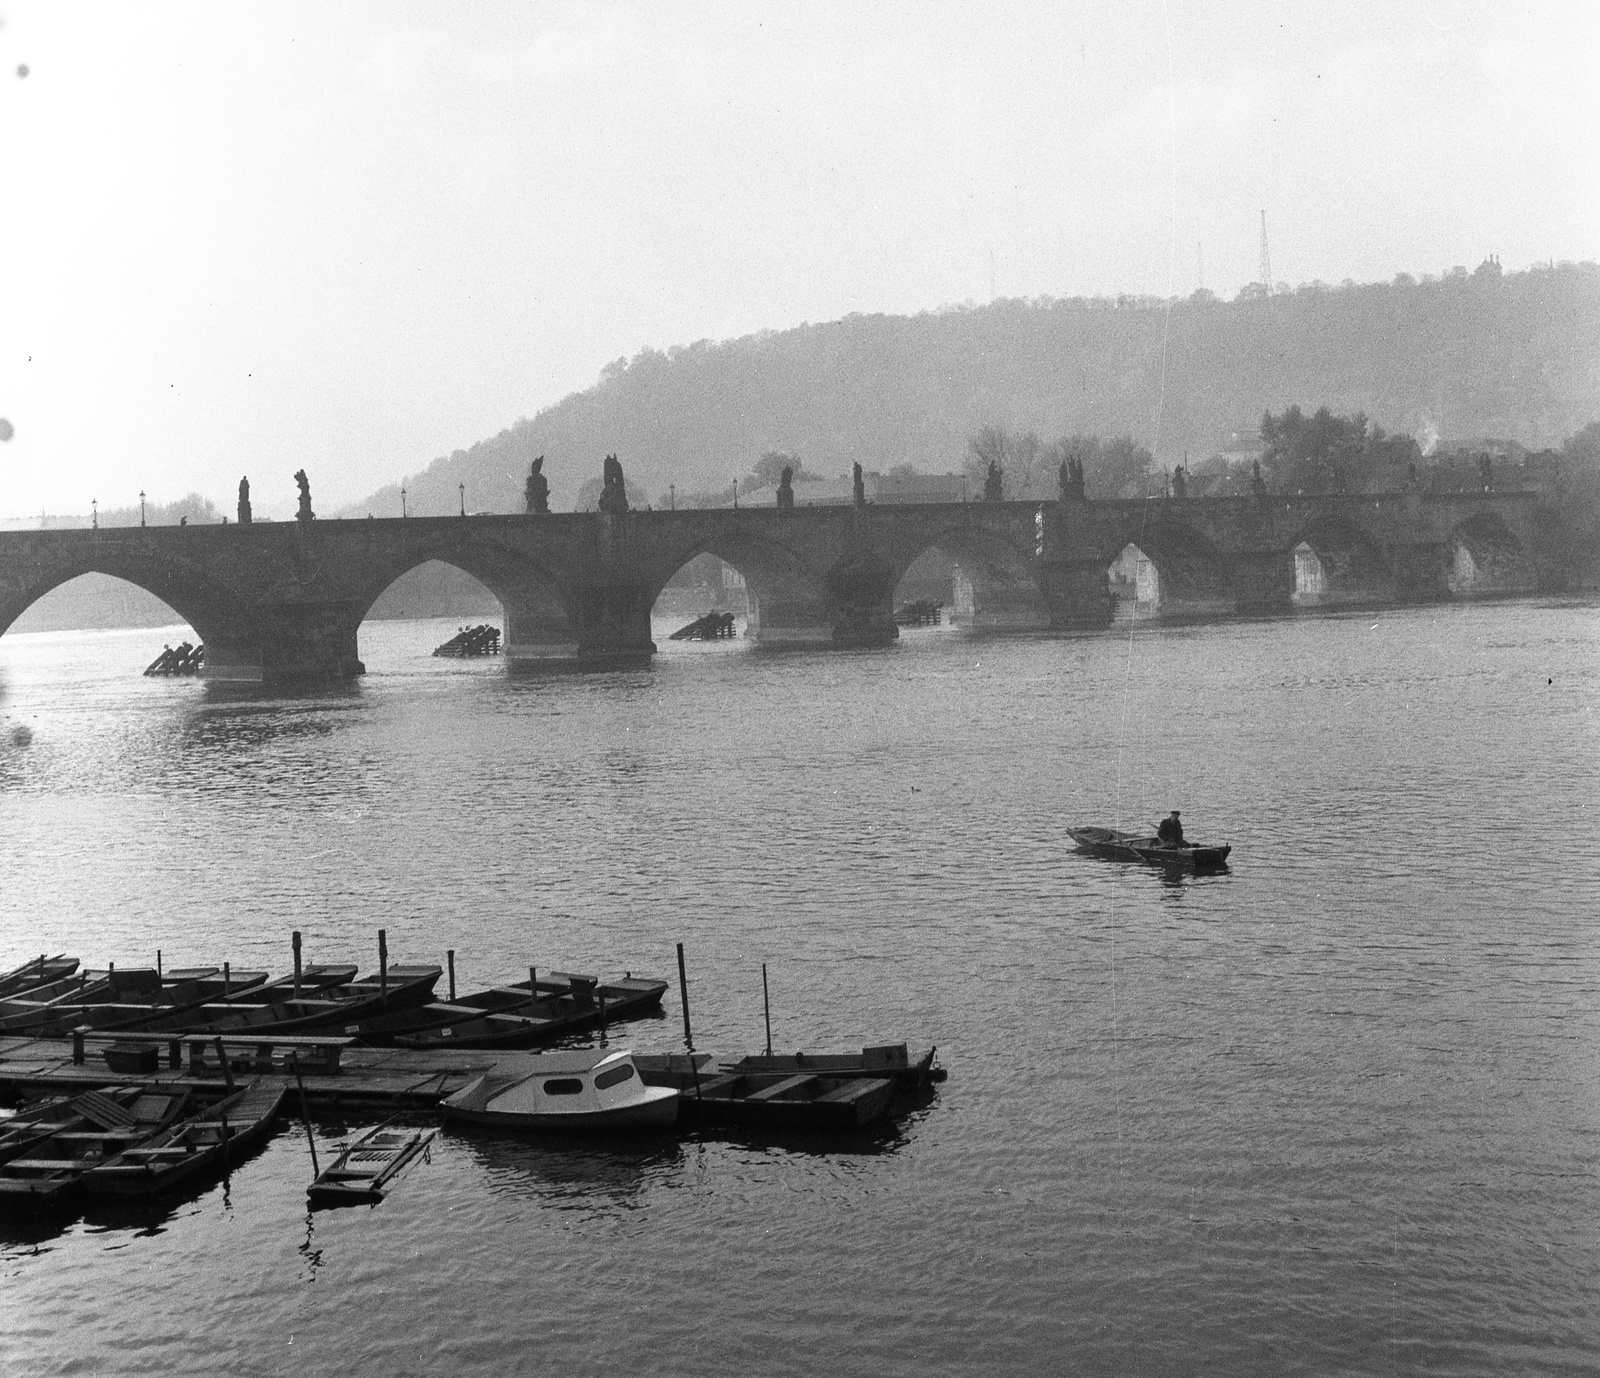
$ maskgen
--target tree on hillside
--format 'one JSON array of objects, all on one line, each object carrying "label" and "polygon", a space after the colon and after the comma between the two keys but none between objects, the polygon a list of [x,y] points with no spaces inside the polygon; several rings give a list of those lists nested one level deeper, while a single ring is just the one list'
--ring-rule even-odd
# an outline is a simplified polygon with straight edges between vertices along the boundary
[{"label": "tree on hillside", "polygon": [[1296,404],[1275,418],[1269,411],[1263,415],[1260,436],[1265,448],[1260,461],[1264,476],[1271,490],[1290,493],[1323,493],[1360,492],[1392,486],[1395,467],[1403,469],[1420,458],[1420,449],[1410,436],[1388,436],[1361,413],[1349,417],[1335,416],[1325,406],[1308,418]]}]

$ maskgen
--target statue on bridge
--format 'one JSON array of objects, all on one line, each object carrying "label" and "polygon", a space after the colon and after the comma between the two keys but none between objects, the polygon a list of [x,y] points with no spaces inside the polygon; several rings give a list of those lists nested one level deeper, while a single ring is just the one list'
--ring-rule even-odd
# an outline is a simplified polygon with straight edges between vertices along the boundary
[{"label": "statue on bridge", "polygon": [[1493,477],[1492,460],[1490,454],[1486,452],[1479,455],[1478,463],[1481,491],[1488,493],[1493,490]]},{"label": "statue on bridge", "polygon": [[1002,500],[1003,494],[1003,471],[995,460],[989,460],[985,479],[983,501],[988,502],[998,502]]},{"label": "statue on bridge", "polygon": [[1181,500],[1186,498],[1187,475],[1185,466],[1174,466],[1171,478],[1171,496],[1175,499]]},{"label": "statue on bridge", "polygon": [[793,467],[786,465],[782,470],[776,492],[776,504],[779,509],[794,508]]},{"label": "statue on bridge", "polygon": [[625,489],[625,481],[622,468],[615,454],[605,457],[603,468],[603,489],[598,501],[598,506],[601,513],[609,515],[624,515],[629,509]]},{"label": "statue on bridge", "polygon": [[242,477],[238,487],[237,517],[239,525],[247,525],[252,523],[252,512],[249,494],[249,482],[247,477]]},{"label": "statue on bridge", "polygon": [[297,514],[297,520],[301,522],[310,522],[316,518],[311,506],[309,482],[305,469],[301,469],[295,473],[294,477],[299,489],[299,508]]},{"label": "statue on bridge", "polygon": [[1081,460],[1074,456],[1070,456],[1061,463],[1058,477],[1059,487],[1059,500],[1064,501],[1086,501],[1085,477]]},{"label": "statue on bridge", "polygon": [[526,512],[530,514],[549,514],[549,484],[541,472],[545,456],[541,455],[532,462],[530,472],[525,484]]},{"label": "statue on bridge", "polygon": [[863,470],[861,464],[858,462],[853,464],[852,476],[853,482],[853,502],[856,507],[865,507],[866,501]]},{"label": "statue on bridge", "polygon": [[1258,502],[1263,501],[1267,498],[1268,492],[1266,484],[1261,472],[1259,458],[1253,462],[1251,486],[1252,494]]}]

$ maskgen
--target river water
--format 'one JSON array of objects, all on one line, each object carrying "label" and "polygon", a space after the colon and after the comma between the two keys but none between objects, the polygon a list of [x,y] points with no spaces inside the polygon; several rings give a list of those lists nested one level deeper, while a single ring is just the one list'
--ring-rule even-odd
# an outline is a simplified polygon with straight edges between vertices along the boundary
[{"label": "river water", "polygon": [[[0,1371],[9,1374],[499,1374],[542,1371],[698,1374],[1568,1373],[1600,1368],[1600,956],[1595,941],[1600,773],[1600,611],[1594,604],[1522,601],[1006,640],[918,630],[887,651],[770,655],[737,643],[669,643],[648,671],[538,677],[427,656],[453,623],[368,623],[360,647],[370,673],[347,693],[243,700],[137,673],[172,632],[53,633],[0,639],[0,801],[6,840],[2,961],[66,949],[92,962],[289,966],[289,930],[304,930],[308,960],[374,960],[378,927],[394,961],[457,959],[464,989],[540,967],[675,976],[673,943],[685,942],[697,1046],[730,1053],[762,1044],[761,963],[770,968],[775,1046],[817,1050],[891,1041],[936,1045],[951,1076],[930,1105],[863,1143],[676,1137],[597,1147],[449,1132],[382,1206],[307,1216],[305,1133],[290,1123],[226,1181],[161,1209],[0,1228]],[[1231,873],[1181,879],[1077,856],[1062,831],[1074,821],[1148,825],[1176,805],[1193,837],[1235,844]],[[623,1036],[639,1049],[681,1046],[676,988],[662,1017]],[[322,1151],[372,1119],[318,1123]]]}]

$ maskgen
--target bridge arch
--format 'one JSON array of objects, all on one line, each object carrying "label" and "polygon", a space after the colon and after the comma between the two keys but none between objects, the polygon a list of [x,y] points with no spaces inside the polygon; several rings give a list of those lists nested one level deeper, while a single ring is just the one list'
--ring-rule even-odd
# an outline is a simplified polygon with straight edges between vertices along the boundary
[{"label": "bridge arch", "polygon": [[951,567],[950,624],[977,630],[1047,628],[1051,622],[1047,601],[1040,585],[1034,547],[1020,548],[1012,536],[976,522],[951,522],[897,551],[888,586],[884,591],[891,605],[900,601],[903,581],[931,552],[945,557]]},{"label": "bridge arch", "polygon": [[355,601],[354,620],[357,625],[368,619],[379,600],[405,576],[437,565],[460,571],[485,588],[500,605],[503,622],[503,654],[513,660],[569,660],[577,656],[580,640],[573,599],[555,573],[523,552],[489,540],[463,542],[448,535],[415,541],[389,560],[372,567]]},{"label": "bridge arch", "polygon": [[1501,516],[1495,512],[1479,511],[1455,526],[1446,539],[1446,582],[1451,594],[1460,597],[1477,597],[1533,592],[1538,584],[1535,564],[1524,544]]},{"label": "bridge arch", "polygon": [[182,559],[158,555],[149,550],[130,549],[126,542],[101,546],[86,541],[62,558],[27,564],[0,586],[0,634],[11,627],[30,606],[52,591],[87,574],[101,574],[140,588],[171,608],[207,645],[224,640],[245,613],[244,605],[207,570],[202,570]]},{"label": "bridge arch", "polygon": [[757,644],[772,646],[820,644],[834,640],[835,610],[827,577],[784,543],[754,532],[724,529],[710,532],[668,554],[641,591],[647,609],[653,606],[675,574],[703,554],[713,555],[743,578],[746,607],[746,637]]},{"label": "bridge arch", "polygon": [[[1147,611],[1167,616],[1202,616],[1233,610],[1228,561],[1205,535],[1181,522],[1162,517],[1152,521],[1125,524],[1115,530],[1113,539],[1100,547],[1098,553],[1102,568],[1109,572],[1116,568],[1132,571],[1123,596],[1132,595]],[[1148,569],[1140,568],[1140,559],[1148,562]]]},{"label": "bridge arch", "polygon": [[1341,604],[1385,601],[1395,597],[1393,569],[1383,547],[1367,528],[1343,514],[1328,514],[1306,524],[1293,535],[1289,549],[1295,564],[1295,601],[1304,605]]}]

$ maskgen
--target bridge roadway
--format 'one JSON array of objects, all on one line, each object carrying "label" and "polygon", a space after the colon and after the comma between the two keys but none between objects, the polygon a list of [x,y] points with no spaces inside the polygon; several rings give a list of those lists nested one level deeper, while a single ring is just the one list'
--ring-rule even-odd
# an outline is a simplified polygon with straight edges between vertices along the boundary
[{"label": "bridge roadway", "polygon": [[900,577],[929,548],[944,551],[962,571],[959,620],[978,628],[1105,627],[1114,615],[1107,569],[1129,543],[1139,546],[1159,571],[1163,614],[1216,615],[1288,608],[1295,589],[1295,550],[1304,543],[1320,557],[1329,601],[1426,601],[1462,592],[1523,592],[1551,586],[1555,575],[1539,545],[1536,493],[1427,494],[1408,492],[1382,495],[920,504],[378,519],[0,532],[0,632],[49,589],[90,571],[125,579],[156,594],[187,620],[206,646],[206,677],[273,684],[361,674],[356,632],[372,603],[397,577],[430,560],[448,561],[486,584],[505,608],[505,653],[515,660],[604,664],[643,659],[653,653],[649,614],[659,592],[688,560],[709,551],[735,567],[748,582],[750,637],[763,644],[883,645],[896,637],[892,600]]}]

